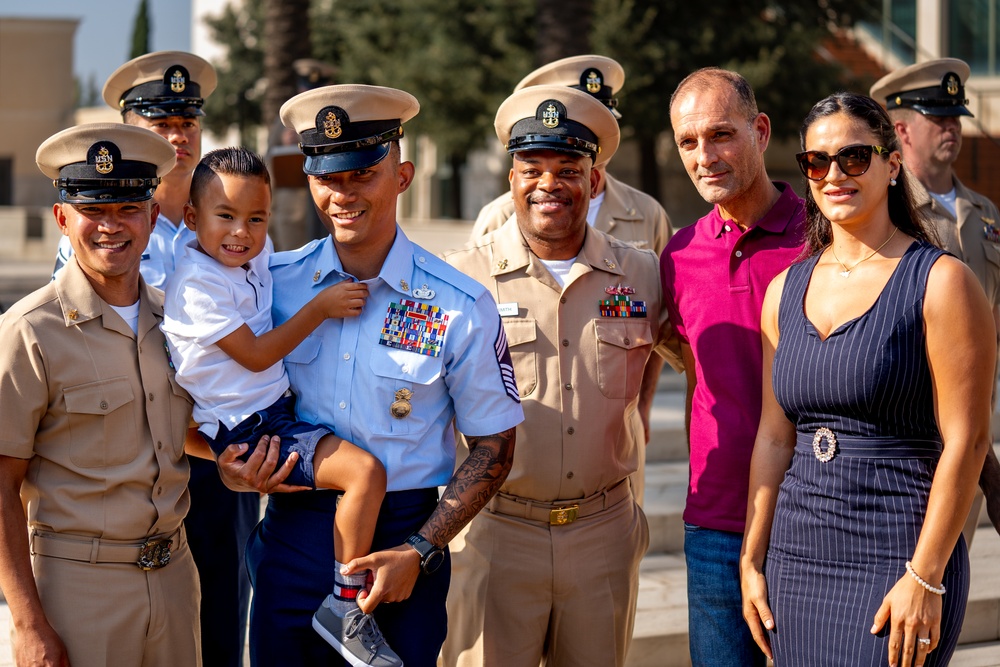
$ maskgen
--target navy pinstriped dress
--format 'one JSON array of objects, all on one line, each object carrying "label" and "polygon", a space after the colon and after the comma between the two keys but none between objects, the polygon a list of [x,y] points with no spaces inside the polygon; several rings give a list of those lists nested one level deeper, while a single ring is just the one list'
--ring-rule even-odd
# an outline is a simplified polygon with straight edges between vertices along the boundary
[{"label": "navy pinstriped dress", "polygon": [[[776,398],[798,432],[794,456],[779,491],[765,571],[776,630],[770,635],[777,667],[862,667],[887,665],[888,626],[876,637],[868,632],[884,596],[905,572],[905,562],[911,558],[921,529],[941,443],[934,417],[931,379],[925,351],[922,311],[926,280],[932,265],[945,252],[917,241],[910,246],[872,308],[821,339],[804,314],[804,295],[819,255],[790,267],[779,307],[780,337],[773,364],[773,384]],[[963,620],[969,585],[969,564],[964,538],[960,538],[945,571],[941,639],[938,648],[927,656],[926,667],[946,665],[954,651]],[[831,430],[838,444],[831,460],[822,463],[813,448],[814,435],[821,427]],[[820,455],[828,453],[829,439],[820,441]]]}]

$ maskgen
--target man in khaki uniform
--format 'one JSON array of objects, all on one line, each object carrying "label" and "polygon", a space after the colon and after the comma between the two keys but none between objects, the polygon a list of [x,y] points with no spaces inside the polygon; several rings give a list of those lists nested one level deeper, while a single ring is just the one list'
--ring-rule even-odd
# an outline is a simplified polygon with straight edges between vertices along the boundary
[{"label": "man in khaki uniform", "polygon": [[35,161],[61,193],[52,211],[61,230],[73,242],[74,256],[54,281],[18,302],[0,319],[0,418],[5,426],[0,437],[0,582],[13,618],[13,648],[17,664],[92,666],[125,665],[201,665],[197,574],[181,523],[189,507],[184,441],[191,414],[191,398],[175,383],[160,327],[163,294],[141,280],[138,266],[159,210],[151,199],[159,178],[173,167],[176,153],[169,143],[148,130],[113,123],[73,127],[51,137],[39,147]]},{"label": "man in khaki uniform", "polygon": [[623,665],[632,633],[638,584],[638,565],[648,545],[648,524],[632,493],[628,476],[636,470],[644,440],[641,412],[648,410],[656,378],[645,371],[662,365],[649,360],[654,346],[667,334],[656,255],[588,227],[585,216],[590,193],[599,179],[593,170],[610,160],[620,140],[617,124],[605,107],[589,95],[564,86],[536,86],[516,92],[501,105],[494,123],[499,137],[513,157],[510,183],[517,214],[498,230],[444,257],[452,265],[483,283],[498,301],[526,419],[518,429],[518,447],[511,472],[498,494],[472,522],[463,549],[453,553],[453,579],[448,603],[449,633],[442,653],[445,665],[503,665],[507,667],[567,667]]},{"label": "man in khaki uniform", "polygon": [[[124,123],[153,131],[171,143],[176,155],[175,167],[161,179],[152,199],[159,206],[159,214],[140,263],[140,272],[147,285],[162,289],[175,270],[176,260],[184,257],[184,246],[196,236],[183,222],[183,210],[189,199],[191,179],[201,157],[203,104],[217,87],[217,75],[212,65],[203,58],[183,51],[160,51],[139,56],[121,65],[105,82],[102,97],[109,106],[120,111]],[[212,460],[192,459],[189,486],[192,504],[185,520],[190,547],[198,567],[202,593],[201,617],[203,662],[214,667],[242,667],[251,587],[244,564],[244,546],[261,513],[259,498],[253,494],[233,492],[224,487]],[[68,238],[62,237],[57,255],[56,274],[74,252]]]},{"label": "man in khaki uniform", "polygon": [[[906,168],[916,177],[912,181],[919,210],[932,222],[944,248],[958,257],[970,267],[983,287],[993,308],[995,321],[1000,328],[1000,212],[995,204],[985,197],[965,187],[954,174],[953,165],[960,153],[962,140],[960,116],[972,116],[966,105],[964,85],[970,74],[970,67],[962,59],[946,58],[916,64],[891,72],[873,85],[870,92],[872,98],[885,103],[900,139]],[[990,447],[979,483],[986,497],[988,514],[996,530],[1000,533],[1000,465],[994,451]],[[984,496],[977,493],[963,533],[967,542],[971,544]]]},{"label": "man in khaki uniform", "polygon": [[[671,234],[670,221],[662,206],[651,196],[622,182],[607,172],[605,163],[595,169],[599,177],[597,186],[593,189],[587,219],[595,228],[640,248],[651,248],[659,254],[665,246]],[[565,85],[590,94],[605,105],[617,119],[622,115],[616,109],[618,99],[614,97],[624,84],[625,76],[623,68],[613,59],[598,55],[581,55],[555,61],[528,74],[515,88],[515,92],[535,85]],[[470,238],[474,240],[498,228],[514,215],[514,205],[509,190],[482,208],[477,218]]]}]

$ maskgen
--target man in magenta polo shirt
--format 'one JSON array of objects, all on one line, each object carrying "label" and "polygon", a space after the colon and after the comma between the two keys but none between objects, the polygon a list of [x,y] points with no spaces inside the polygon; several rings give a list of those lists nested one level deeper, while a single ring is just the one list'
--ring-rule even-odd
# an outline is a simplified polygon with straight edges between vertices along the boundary
[{"label": "man in magenta polo shirt", "polygon": [[761,306],[768,283],[802,254],[804,235],[804,204],[787,183],[773,183],[767,176],[763,155],[770,139],[770,120],[758,110],[752,89],[740,74],[708,67],[691,74],[681,82],[671,98],[670,117],[680,157],[699,194],[715,207],[708,215],[675,233],[661,256],[661,275],[668,312],[680,339],[687,378],[686,420],[690,454],[690,477],[685,513],[685,554],[688,575],[689,639],[693,666],[742,667],[767,664],[742,617],[739,559],[746,514],[750,460],[761,411],[762,357],[760,326]]}]

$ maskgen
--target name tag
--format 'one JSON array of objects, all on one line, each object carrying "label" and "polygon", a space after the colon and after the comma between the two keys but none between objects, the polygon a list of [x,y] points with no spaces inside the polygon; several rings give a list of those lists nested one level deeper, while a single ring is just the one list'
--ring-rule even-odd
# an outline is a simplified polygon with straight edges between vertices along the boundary
[{"label": "name tag", "polygon": [[518,316],[518,306],[517,302],[510,302],[504,303],[497,304],[498,309],[499,313],[502,317],[514,316]]}]

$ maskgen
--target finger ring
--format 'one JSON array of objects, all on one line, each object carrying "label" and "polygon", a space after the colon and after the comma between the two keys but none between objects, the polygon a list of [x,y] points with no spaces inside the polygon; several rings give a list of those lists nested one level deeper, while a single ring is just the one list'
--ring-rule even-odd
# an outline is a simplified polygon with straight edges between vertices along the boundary
[{"label": "finger ring", "polygon": [[917,640],[918,643],[924,646],[929,647],[931,643],[931,639],[929,638],[924,638],[918,637]]}]

